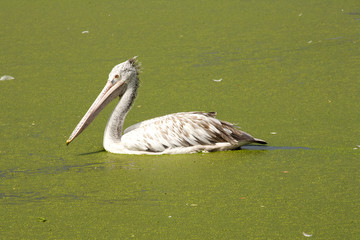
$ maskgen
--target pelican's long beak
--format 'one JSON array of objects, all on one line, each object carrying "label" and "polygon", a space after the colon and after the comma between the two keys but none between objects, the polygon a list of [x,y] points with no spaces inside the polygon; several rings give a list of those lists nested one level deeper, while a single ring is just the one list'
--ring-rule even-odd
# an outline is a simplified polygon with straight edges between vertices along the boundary
[{"label": "pelican's long beak", "polygon": [[109,103],[118,96],[120,96],[121,97],[124,93],[127,87],[127,85],[124,80],[122,80],[115,83],[110,82],[109,80],[99,95],[78,124],[66,142],[67,146],[70,143],[85,129],[108,104]]}]

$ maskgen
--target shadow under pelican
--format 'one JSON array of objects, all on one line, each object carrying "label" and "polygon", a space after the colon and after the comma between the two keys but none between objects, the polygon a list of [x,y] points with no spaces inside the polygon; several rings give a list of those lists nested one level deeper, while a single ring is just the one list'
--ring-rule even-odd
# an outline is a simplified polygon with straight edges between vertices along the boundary
[{"label": "shadow under pelican", "polygon": [[242,148],[240,149],[249,150],[292,150],[296,149],[311,150],[311,148],[305,147],[300,147],[282,146],[271,146],[253,145],[245,145],[240,147]]}]

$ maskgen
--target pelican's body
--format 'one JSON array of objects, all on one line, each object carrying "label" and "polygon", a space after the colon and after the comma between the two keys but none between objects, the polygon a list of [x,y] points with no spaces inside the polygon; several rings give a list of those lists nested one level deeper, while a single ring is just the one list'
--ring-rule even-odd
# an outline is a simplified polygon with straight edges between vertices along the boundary
[{"label": "pelican's body", "polygon": [[262,140],[254,138],[250,135],[238,129],[233,125],[227,122],[219,120],[215,118],[216,113],[212,112],[208,113],[198,112],[183,112],[171,114],[144,121],[128,127],[122,135],[122,130],[125,117],[131,106],[135,98],[139,84],[138,73],[138,65],[135,57],[129,60],[114,67],[110,73],[108,82],[88,111],[75,129],[66,144],[68,144],[87,127],[102,109],[112,100],[119,96],[120,100],[110,117],[105,130],[104,137],[104,147],[108,152],[123,154],[172,154],[193,153],[203,151],[219,151],[236,149],[243,145],[251,143],[256,143],[267,144]]}]

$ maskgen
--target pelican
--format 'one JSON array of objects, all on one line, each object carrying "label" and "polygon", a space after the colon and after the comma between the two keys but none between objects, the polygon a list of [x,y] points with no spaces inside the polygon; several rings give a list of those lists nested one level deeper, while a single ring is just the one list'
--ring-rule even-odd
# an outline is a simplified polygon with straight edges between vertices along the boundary
[{"label": "pelican", "polygon": [[216,112],[181,112],[158,117],[138,123],[129,127],[122,133],[124,120],[132,105],[135,99],[139,85],[139,64],[136,57],[135,57],[115,66],[109,74],[108,80],[105,86],[89,109],[75,128],[66,143],[68,144],[74,140],[96,117],[107,104],[118,97],[120,98],[107,123],[104,134],[103,145],[106,151],[119,154],[146,154],[150,155],[171,154],[179,154],[231,150],[240,148],[240,146],[253,143],[266,144],[264,140],[258,139],[253,137],[249,134],[240,130],[232,124],[228,122],[219,120],[215,118]]}]

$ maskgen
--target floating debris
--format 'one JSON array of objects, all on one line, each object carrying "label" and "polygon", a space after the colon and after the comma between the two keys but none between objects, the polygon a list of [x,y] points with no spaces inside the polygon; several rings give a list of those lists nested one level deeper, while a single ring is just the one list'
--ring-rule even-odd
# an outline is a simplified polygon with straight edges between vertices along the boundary
[{"label": "floating debris", "polygon": [[222,80],[222,78],[218,79],[213,79],[214,82],[221,82]]},{"label": "floating debris", "polygon": [[276,132],[270,132],[271,135],[276,135],[278,133]]},{"label": "floating debris", "polygon": [[82,34],[86,34],[90,32],[86,30],[87,31],[83,31]]},{"label": "floating debris", "polygon": [[197,207],[199,205],[197,204],[193,204],[195,203],[191,204],[186,203],[185,205],[188,206],[193,207]]},{"label": "floating debris", "polygon": [[308,234],[304,232],[301,233],[306,237],[312,237],[312,234]]},{"label": "floating debris", "polygon": [[14,80],[15,78],[9,75],[3,75],[0,79],[1,81],[8,80]]},{"label": "floating debris", "polygon": [[301,17],[299,16],[303,16],[303,13],[300,13],[298,16]]},{"label": "floating debris", "polygon": [[306,42],[309,44],[313,42],[311,39],[310,41]]},{"label": "floating debris", "polygon": [[47,219],[43,217],[39,217],[37,220],[40,222],[46,222],[47,220]]}]

